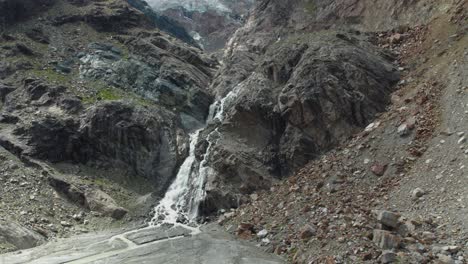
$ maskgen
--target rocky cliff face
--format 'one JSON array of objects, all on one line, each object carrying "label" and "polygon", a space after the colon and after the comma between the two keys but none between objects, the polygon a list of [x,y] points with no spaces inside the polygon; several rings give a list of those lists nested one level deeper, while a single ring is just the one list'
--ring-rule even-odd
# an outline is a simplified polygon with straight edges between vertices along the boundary
[{"label": "rocky cliff face", "polygon": [[[435,16],[444,12],[457,2],[437,4],[434,0],[431,5],[423,1],[299,1],[284,1],[266,0],[257,2],[244,26],[237,31],[226,46],[221,69],[217,73],[210,87],[218,99],[228,96],[229,100],[223,106],[226,110],[221,122],[214,121],[207,131],[220,131],[215,146],[211,146],[209,159],[216,171],[207,182],[207,200],[205,205],[208,212],[218,207],[226,207],[226,203],[217,201],[230,201],[231,207],[243,200],[241,196],[259,188],[267,188],[274,179],[289,176],[310,161],[338,144],[370,123],[389,103],[391,93],[399,80],[401,70],[394,63],[397,55],[376,47],[376,31],[393,29],[397,32],[403,32],[408,28],[428,21]],[[207,143],[200,143],[200,149],[206,148]]]},{"label": "rocky cliff face", "polygon": [[[3,15],[0,42],[0,150],[17,157],[28,172],[23,174],[29,181],[49,191],[20,198],[35,201],[24,215],[14,211],[9,216],[25,225],[39,227],[39,231],[51,236],[68,232],[69,222],[59,224],[64,228],[55,231],[45,222],[29,221],[27,216],[38,212],[34,204],[53,199],[52,190],[64,196],[78,208],[87,212],[96,208],[118,208],[119,219],[125,211],[116,203],[124,203],[131,218],[147,218],[148,209],[163,195],[189,153],[189,135],[202,127],[193,148],[193,160],[188,169],[202,168],[201,192],[206,194],[200,208],[204,216],[245,203],[252,192],[268,189],[277,181],[292,175],[306,164],[339,145],[364,128],[386,109],[405,69],[396,64],[399,54],[382,48],[380,32],[392,29],[395,34],[389,45],[401,40],[408,29],[448,10],[455,0],[435,5],[436,1],[371,0],[339,1],[323,0],[263,1],[161,1],[145,3],[139,0],[79,0],[21,1],[1,0],[0,11]],[[7,182],[7,200],[13,204],[17,181],[16,176]],[[90,207],[85,200],[101,197],[112,205]],[[203,52],[199,45],[209,51],[217,51],[226,44],[221,61]],[[6,175],[16,175],[16,169],[4,157]],[[56,218],[85,221],[77,211],[78,218],[61,214]],[[61,209],[70,205],[60,200]],[[57,178],[64,184],[51,184]],[[100,188],[117,198],[99,192]],[[102,216],[116,215],[105,211]]]},{"label": "rocky cliff face", "polygon": [[[8,82],[17,89],[4,97],[3,116],[11,121],[11,136],[17,138],[21,154],[56,162],[68,160],[86,162],[106,157],[128,165],[138,174],[151,178],[160,175],[167,179],[160,182],[155,178],[156,184],[166,187],[186,153],[183,149],[185,133],[180,127],[190,129],[203,123],[212,99],[207,88],[217,62],[205,57],[197,48],[191,47],[158,31],[140,31],[145,27],[150,29],[152,25],[144,15],[123,2],[117,1],[103,6],[98,2],[72,7],[76,3],[56,2],[54,7],[61,5],[71,6],[69,13],[50,18],[54,25],[43,23],[26,30],[26,39],[10,36],[11,48],[6,49],[3,74]],[[106,32],[115,30],[122,34],[115,36],[116,44],[87,41],[88,27],[82,31],[82,36],[64,42],[63,38],[67,33],[61,29],[72,26],[84,20],[95,30]],[[97,103],[101,101],[124,99],[124,94],[135,94],[133,104]],[[45,38],[47,46],[56,48],[57,52],[44,52],[38,49],[43,48]],[[163,107],[147,110],[145,100],[150,104],[157,104]],[[23,80],[16,78],[22,72],[33,77]],[[117,26],[109,22],[109,27],[102,21],[122,20]],[[73,13],[73,8],[86,11],[84,14]],[[52,60],[51,66],[42,66],[41,63]],[[35,32],[37,38],[31,38],[29,32]],[[46,28],[55,28],[50,35]],[[128,32],[137,27],[139,32]],[[81,85],[76,85],[75,80],[80,80]],[[4,142],[17,140],[5,138]],[[37,77],[46,79],[38,82]]]},{"label": "rocky cliff face", "polygon": [[[237,31],[226,47],[222,67],[215,76],[211,88],[219,99],[229,95],[230,99],[223,107],[228,109],[221,123],[214,122],[210,126],[212,130],[220,131],[217,143],[212,149],[209,159],[216,171],[207,183],[207,211],[224,197],[233,204],[242,200],[240,193],[248,193],[258,188],[267,188],[274,179],[288,176],[308,162],[341,142],[370,123],[389,104],[390,94],[400,77],[400,73],[394,64],[395,56],[376,47],[375,34],[366,32],[401,26],[413,25],[431,16],[436,11],[429,8],[418,9],[424,3],[417,1],[411,2],[395,1],[390,4],[381,2],[383,9],[374,8],[374,3],[363,1],[346,2],[334,1],[259,1],[255,7],[245,25]],[[410,16],[410,11],[417,10],[419,16]],[[382,20],[384,13],[396,14]],[[208,145],[200,143],[200,149]]]},{"label": "rocky cliff face", "polygon": [[[1,157],[4,185],[2,189],[3,205],[1,218],[16,221],[48,237],[60,236],[75,232],[81,226],[86,229],[100,228],[114,218],[124,221],[147,220],[156,200],[164,194],[188,153],[188,133],[204,124],[213,97],[208,87],[219,63],[203,53],[182,28],[159,15],[137,7],[145,2],[133,1],[57,1],[1,1],[0,6],[3,21],[0,44],[0,150],[20,159],[10,170],[8,158]],[[19,183],[15,178],[17,166],[25,169],[20,188],[22,193],[30,193],[19,198],[24,206],[8,209],[15,201]],[[52,217],[41,212],[44,205],[52,207],[58,214]],[[15,246],[16,241],[0,236],[0,245]],[[29,191],[29,184],[33,184],[38,187]],[[54,191],[62,198],[55,201]]]},{"label": "rocky cliff face", "polygon": [[[298,146],[314,146],[313,139],[323,131],[328,131],[329,139],[340,138],[339,132],[347,132],[360,123],[356,120],[345,118],[357,112],[347,107],[348,99],[371,112],[372,106],[385,104],[385,97],[391,98],[391,104],[362,131],[310,162],[296,173],[266,190],[253,193],[247,203],[220,216],[219,222],[239,237],[263,245],[265,250],[284,256],[292,263],[465,263],[468,255],[467,240],[466,199],[452,199],[467,196],[466,182],[468,153],[466,141],[467,87],[468,1],[301,1],[261,1],[244,28],[238,31],[227,51],[223,67],[215,79],[213,88],[222,96],[236,88],[239,81],[248,84],[265,66],[274,65],[270,78],[267,70],[260,74],[270,88],[272,80],[286,80],[283,90],[298,93],[295,107],[287,107],[286,124],[295,131],[295,136],[310,136],[311,140]],[[373,64],[372,71],[350,73],[366,64],[361,62],[350,66],[366,56],[356,50],[359,46],[374,56],[388,59],[398,70],[401,79],[389,97],[383,89],[378,92],[383,97],[377,98],[368,92],[379,86],[373,85],[366,90],[358,100],[351,92],[352,83],[367,75],[366,80],[355,87],[364,88],[366,82],[380,75],[375,72],[380,67]],[[302,49],[295,39],[313,35],[309,41],[302,41],[309,49],[325,35],[324,31],[340,41],[328,38],[311,52],[305,48],[307,56],[300,57],[301,62],[311,58],[310,71],[298,70],[302,64],[291,64],[276,47],[288,38],[287,47],[292,58]],[[232,138],[240,137],[254,138],[254,131],[261,131],[257,115],[262,112],[255,108],[244,107],[248,101],[246,95],[234,105],[228,118],[247,111],[254,120],[244,132],[239,127]],[[330,84],[339,83],[340,76],[346,76],[346,89],[332,89],[344,97],[328,111],[325,102],[336,97],[326,92]],[[304,92],[302,85],[317,83],[325,71],[328,77],[310,95]],[[296,150],[293,162],[301,162],[300,150],[290,141],[283,148]],[[270,92],[251,96],[250,101],[276,96]],[[352,55],[348,53],[334,63],[333,57],[351,47]],[[236,169],[254,159],[248,157],[231,167]],[[235,149],[243,144],[231,145],[226,143],[218,149]],[[288,83],[297,81],[298,76],[307,81],[287,88]],[[233,118],[227,126],[236,127],[243,122]],[[364,37],[368,39],[374,48],[361,46],[368,41],[355,41]],[[247,85],[247,91],[256,91],[260,84]],[[231,160],[241,160],[245,156],[233,154]],[[301,113],[301,122],[290,113]],[[321,110],[321,119],[316,119],[316,110]],[[333,50],[332,55],[323,53],[329,47]],[[276,62],[265,64],[264,54],[268,54],[267,60]],[[330,127],[322,126],[320,121],[324,119]],[[225,179],[236,179],[234,173]],[[311,104],[306,103],[313,98],[318,98]],[[313,117],[312,122],[307,122],[307,116]],[[327,138],[321,138],[318,142],[327,142]],[[326,146],[320,145],[312,153]],[[318,59],[311,54],[322,54]],[[282,100],[278,97],[278,109]]]}]

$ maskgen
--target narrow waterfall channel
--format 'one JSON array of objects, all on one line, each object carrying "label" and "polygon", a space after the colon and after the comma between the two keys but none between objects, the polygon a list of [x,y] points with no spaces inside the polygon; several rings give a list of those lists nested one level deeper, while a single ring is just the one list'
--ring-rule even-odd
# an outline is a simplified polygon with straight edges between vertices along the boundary
[{"label": "narrow waterfall channel", "polygon": [[158,225],[167,223],[171,224],[182,223],[194,223],[199,215],[199,211],[200,203],[204,200],[206,192],[204,188],[207,177],[215,171],[209,165],[207,160],[214,144],[216,144],[215,137],[219,132],[217,128],[207,135],[208,146],[201,162],[197,162],[195,155],[196,145],[199,140],[199,138],[206,126],[215,120],[222,122],[225,116],[225,112],[229,105],[238,95],[240,88],[238,85],[224,97],[220,100],[218,100],[211,105],[208,117],[206,121],[205,127],[197,130],[190,135],[190,139],[189,154],[179,169],[174,181],[168,189],[164,197],[155,208],[155,214],[153,218],[150,222],[150,225]]}]

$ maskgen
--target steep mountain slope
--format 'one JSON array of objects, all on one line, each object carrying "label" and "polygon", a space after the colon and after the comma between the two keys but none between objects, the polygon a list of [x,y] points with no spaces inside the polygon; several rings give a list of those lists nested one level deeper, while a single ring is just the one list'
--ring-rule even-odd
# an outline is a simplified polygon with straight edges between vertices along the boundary
[{"label": "steep mountain slope", "polygon": [[402,77],[397,89],[391,96],[392,105],[362,132],[357,134],[317,160],[311,162],[290,179],[272,186],[269,190],[252,194],[249,202],[237,209],[222,215],[219,220],[227,229],[245,239],[256,241],[269,251],[286,256],[293,263],[466,263],[468,236],[466,213],[468,195],[466,186],[467,174],[466,136],[467,38],[468,3],[464,1],[351,1],[292,1],[295,8],[286,10],[283,1],[262,1],[257,6],[246,26],[237,32],[228,49],[223,68],[218,73],[213,87],[218,94],[223,94],[234,88],[238,80],[249,79],[259,57],[289,37],[290,32],[298,31],[303,35],[310,31],[335,28],[349,28],[361,30],[360,35],[367,35],[388,54],[392,54]]},{"label": "steep mountain slope", "polygon": [[[327,0],[159,1],[125,0],[0,0],[1,27],[0,46],[0,252],[33,247],[49,239],[95,230],[152,222],[157,228],[138,230],[151,244],[167,226],[190,231],[198,223],[214,219],[220,213],[219,223],[241,238],[258,242],[266,250],[298,263],[357,263],[361,262],[464,263],[467,257],[466,200],[466,110],[467,2],[463,0]],[[102,244],[114,248],[114,237],[125,244],[124,255],[146,250],[114,234],[102,240]],[[99,262],[108,255],[99,253]]]},{"label": "steep mountain slope", "polygon": [[[146,221],[157,199],[162,196],[188,153],[188,132],[204,123],[213,96],[207,88],[218,63],[202,53],[199,49],[171,36],[155,27],[155,18],[134,8],[125,1],[58,1],[44,3],[25,1],[2,1],[0,8],[2,14],[8,14],[0,39],[0,134],[2,182],[1,195],[1,227],[0,244],[3,251],[26,246],[3,233],[24,232],[8,222],[17,222],[49,238],[96,229],[121,225],[129,221]],[[25,232],[25,240],[34,239]]]}]

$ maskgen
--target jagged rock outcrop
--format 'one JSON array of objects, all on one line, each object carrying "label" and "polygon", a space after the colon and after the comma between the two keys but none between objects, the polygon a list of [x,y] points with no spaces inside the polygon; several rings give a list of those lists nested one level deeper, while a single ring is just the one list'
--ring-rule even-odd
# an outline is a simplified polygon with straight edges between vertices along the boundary
[{"label": "jagged rock outcrop", "polygon": [[132,91],[144,98],[155,102],[181,115],[184,126],[188,129],[202,125],[208,113],[209,107],[213,99],[208,89],[209,83],[212,78],[217,62],[201,53],[195,48],[170,39],[166,36],[158,32],[150,32],[144,31],[136,35],[122,40],[124,44],[132,55],[128,58],[124,58],[121,50],[111,45],[103,43],[91,43],[88,47],[88,52],[80,55],[80,75],[84,78],[96,80],[104,80],[112,85],[128,91]]},{"label": "jagged rock outcrop", "polygon": [[[229,97],[223,105],[225,112],[220,125],[215,119],[205,135],[217,130],[215,143],[211,147],[208,160],[216,172],[211,175],[206,185],[208,197],[205,206],[205,213],[226,205],[220,201],[231,201],[233,206],[242,199],[240,193],[248,193],[258,188],[267,188],[273,179],[289,175],[308,162],[364,127],[380,112],[384,111],[393,87],[399,81],[399,72],[392,64],[394,56],[375,47],[373,36],[356,30],[376,30],[422,21],[433,12],[426,8],[418,9],[418,19],[403,17],[415,8],[423,4],[417,1],[410,4],[395,0],[392,5],[385,4],[385,12],[398,14],[399,18],[390,16],[387,23],[374,23],[383,13],[371,13],[375,4],[364,1],[355,1],[344,8],[344,1],[259,1],[245,25],[239,29],[226,47],[222,68],[218,72],[211,86],[218,98]],[[203,153],[208,144],[199,142],[199,152]],[[326,28],[328,33],[320,32]]]},{"label": "jagged rock outcrop", "polygon": [[119,102],[111,102],[97,105],[89,109],[81,121],[79,132],[80,136],[80,159],[84,162],[100,160],[109,161],[117,166],[129,166],[135,173],[151,180],[155,187],[156,192],[164,191],[170,183],[180,164],[187,154],[184,138],[186,133],[178,127],[175,116],[155,108],[136,107],[131,105]]},{"label": "jagged rock outcrop", "polygon": [[228,200],[233,200],[229,189],[234,186],[234,192],[249,193],[256,189],[270,186],[272,179],[288,176],[311,160],[361,129],[373,119],[377,113],[385,110],[393,86],[399,79],[399,73],[385,57],[363,37],[345,33],[332,33],[320,33],[307,35],[278,42],[269,48],[263,56],[257,60],[257,66],[250,75],[230,92],[232,99],[223,105],[226,110],[221,124],[213,123],[211,129],[217,129],[219,136],[211,150],[209,161],[217,173],[213,174],[207,184],[208,204],[216,203],[221,197],[226,195]]},{"label": "jagged rock outcrop", "polygon": [[2,131],[2,145],[19,156],[28,156],[52,162],[60,162],[67,161],[118,167],[145,178],[155,185],[155,191],[160,192],[166,188],[186,154],[185,138],[185,132],[178,127],[177,118],[172,114],[164,110],[153,107],[146,107],[134,105],[120,101],[99,103],[92,107],[84,109],[79,99],[70,93],[66,87],[62,86],[53,87],[33,79],[27,79],[23,86],[8,94],[2,112],[3,116],[17,116],[17,123],[5,127]]}]

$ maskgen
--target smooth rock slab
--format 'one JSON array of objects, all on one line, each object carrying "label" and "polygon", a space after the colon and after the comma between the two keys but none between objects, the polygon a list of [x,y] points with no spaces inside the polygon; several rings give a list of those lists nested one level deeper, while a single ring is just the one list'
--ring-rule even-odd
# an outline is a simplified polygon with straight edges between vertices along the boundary
[{"label": "smooth rock slab", "polygon": [[[0,264],[57,264],[61,263],[78,264],[171,264],[265,264],[285,263],[282,259],[264,252],[259,248],[248,242],[235,240],[235,238],[225,232],[218,225],[210,225],[201,227],[201,232],[188,237],[186,234],[192,234],[192,230],[188,228],[172,228],[168,227],[156,228],[146,228],[122,234],[117,233],[91,234],[57,241],[32,249],[0,255]],[[160,238],[162,232],[174,237],[167,239]],[[155,240],[156,236],[161,239]]]},{"label": "smooth rock slab", "polygon": [[139,230],[138,232],[132,233],[124,236],[131,241],[138,245],[146,244],[147,243],[165,239],[177,237],[182,236],[188,236],[193,232],[188,229],[181,226],[163,225],[164,226],[145,229]]}]

